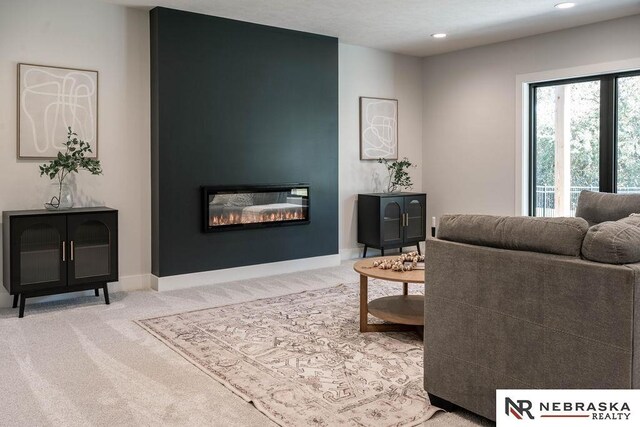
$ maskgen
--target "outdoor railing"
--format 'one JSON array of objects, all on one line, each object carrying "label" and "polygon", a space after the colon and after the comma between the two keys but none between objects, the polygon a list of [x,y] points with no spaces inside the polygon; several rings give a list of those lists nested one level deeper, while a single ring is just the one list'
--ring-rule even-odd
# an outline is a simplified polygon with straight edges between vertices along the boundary
[{"label": "outdoor railing", "polygon": [[[555,216],[555,186],[536,186],[536,216],[544,216],[551,217]],[[599,187],[588,187],[584,186],[580,187],[570,187],[570,216],[575,216],[578,198],[581,191],[586,190],[595,191],[599,191]],[[618,189],[618,193],[640,193],[640,187],[623,187]]]}]

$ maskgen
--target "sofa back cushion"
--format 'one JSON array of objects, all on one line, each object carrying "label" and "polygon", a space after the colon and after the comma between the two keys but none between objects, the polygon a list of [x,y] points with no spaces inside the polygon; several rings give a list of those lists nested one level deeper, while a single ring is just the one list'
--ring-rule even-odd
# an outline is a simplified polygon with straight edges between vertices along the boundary
[{"label": "sofa back cushion", "polygon": [[588,223],[583,218],[510,217],[486,215],[445,215],[441,218],[438,233],[438,238],[462,243],[506,249],[529,251],[580,257],[583,240],[588,229]]},{"label": "sofa back cushion", "polygon": [[624,194],[602,193],[583,190],[579,196],[576,212],[576,216],[583,218],[592,226],[599,223],[607,221],[615,221],[627,217],[633,213],[640,213],[640,194]]},{"label": "sofa back cushion", "polygon": [[598,262],[614,264],[627,264],[640,262],[640,215],[633,215],[616,221],[611,221],[603,222],[592,227],[588,231],[583,242],[582,251],[583,257],[589,260]]}]

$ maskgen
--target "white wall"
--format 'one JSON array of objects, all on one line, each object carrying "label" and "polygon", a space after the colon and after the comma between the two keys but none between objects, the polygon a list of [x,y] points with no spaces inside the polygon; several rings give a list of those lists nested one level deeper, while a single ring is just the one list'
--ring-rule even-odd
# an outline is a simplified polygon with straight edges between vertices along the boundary
[{"label": "white wall", "polygon": [[[77,178],[76,205],[106,205],[120,210],[120,286],[129,289],[149,286],[150,260],[150,206],[149,33],[147,12],[109,4],[79,0],[3,0],[0,4],[0,109],[0,210],[42,208],[50,189],[50,180],[39,177],[38,166],[42,161],[16,160],[16,69],[19,62],[99,70],[99,155],[104,171],[104,176],[93,176],[81,171]],[[0,291],[0,303],[6,304],[8,298],[3,287]]]},{"label": "white wall", "polygon": [[359,96],[366,96],[398,99],[398,127],[399,156],[408,158],[419,167],[410,171],[414,184],[413,191],[420,191],[422,187],[422,128],[421,59],[414,57],[385,52],[378,50],[340,43],[339,48],[339,167],[340,227],[340,253],[343,258],[357,257],[360,251],[357,244],[357,194],[382,191],[386,184],[386,169],[375,161],[360,161],[359,156]]},{"label": "white wall", "polygon": [[423,64],[424,119],[423,124],[423,188],[428,194],[430,215],[439,216],[445,213],[480,213],[514,215],[516,208],[516,76],[525,74],[640,58],[640,15],[629,17],[551,33],[425,58]]}]

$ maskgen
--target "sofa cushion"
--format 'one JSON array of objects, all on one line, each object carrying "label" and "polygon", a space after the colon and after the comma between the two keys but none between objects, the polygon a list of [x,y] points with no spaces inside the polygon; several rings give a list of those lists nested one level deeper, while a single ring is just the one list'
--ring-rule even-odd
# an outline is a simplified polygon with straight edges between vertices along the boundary
[{"label": "sofa cushion", "polygon": [[592,226],[599,223],[607,221],[615,221],[627,217],[633,213],[640,213],[640,194],[624,194],[602,193],[583,190],[579,196],[576,212],[576,216],[583,218]]},{"label": "sofa cushion", "polygon": [[505,249],[529,251],[563,255],[580,256],[583,240],[588,229],[588,223],[581,218],[510,217],[484,215],[446,215],[441,218],[438,233],[438,238],[457,242]]},{"label": "sofa cushion", "polygon": [[626,264],[640,262],[640,215],[632,215],[617,221],[609,221],[601,223],[591,227],[588,231],[583,242],[582,251],[582,255],[588,260],[605,263],[616,264]]}]

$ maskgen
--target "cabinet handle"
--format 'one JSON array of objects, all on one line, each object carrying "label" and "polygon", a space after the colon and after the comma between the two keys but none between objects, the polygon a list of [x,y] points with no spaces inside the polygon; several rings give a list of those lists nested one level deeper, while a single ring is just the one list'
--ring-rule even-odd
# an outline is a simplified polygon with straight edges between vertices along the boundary
[{"label": "cabinet handle", "polygon": [[66,241],[62,241],[62,261],[65,262],[66,260]]},{"label": "cabinet handle", "polygon": [[70,241],[70,260],[73,261],[74,261],[74,240]]}]

